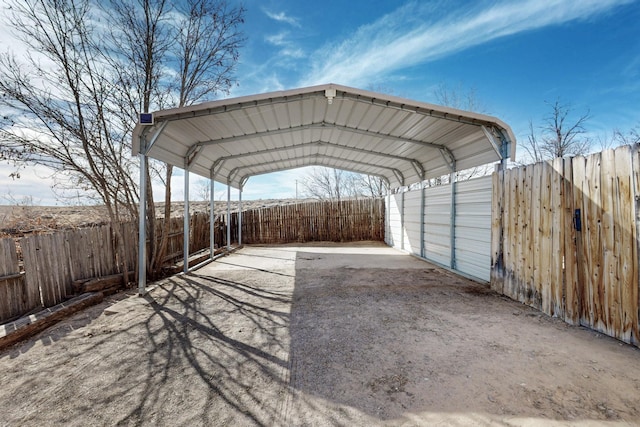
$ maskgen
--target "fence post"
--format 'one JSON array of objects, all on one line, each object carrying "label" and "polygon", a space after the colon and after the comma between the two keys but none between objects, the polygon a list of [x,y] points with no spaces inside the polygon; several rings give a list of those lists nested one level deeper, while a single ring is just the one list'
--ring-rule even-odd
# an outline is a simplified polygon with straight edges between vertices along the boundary
[{"label": "fence post", "polygon": [[504,188],[504,179],[505,171],[502,164],[498,164],[493,172],[492,183],[492,232],[491,241],[492,253],[490,278],[491,288],[500,294],[504,294],[504,256],[503,251],[504,229],[504,199],[505,195]]},{"label": "fence post", "polygon": [[638,149],[638,145],[634,145],[631,151],[632,161],[632,192],[634,212],[633,211],[636,226],[635,243],[634,247],[635,255],[634,259],[636,271],[636,285],[634,291],[636,295],[637,311],[637,315],[630,341],[633,344],[640,347],[640,153]]}]

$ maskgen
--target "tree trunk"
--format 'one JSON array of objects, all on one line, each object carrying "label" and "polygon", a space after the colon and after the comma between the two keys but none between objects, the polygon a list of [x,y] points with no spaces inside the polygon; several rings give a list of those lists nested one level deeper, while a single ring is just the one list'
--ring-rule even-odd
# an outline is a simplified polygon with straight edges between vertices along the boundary
[{"label": "tree trunk", "polygon": [[147,269],[153,276],[154,271],[151,269],[155,263],[157,250],[156,231],[156,225],[155,204],[153,198],[153,192],[148,163],[145,173],[147,174],[146,191],[147,195],[146,200],[147,232],[147,235],[150,243],[149,246],[149,255]]},{"label": "tree trunk", "polygon": [[166,179],[164,207],[164,217],[161,234],[162,236],[158,249],[154,267],[157,272],[161,269],[166,251],[170,229],[171,201],[171,181],[173,166],[168,164],[167,163],[166,174]]}]

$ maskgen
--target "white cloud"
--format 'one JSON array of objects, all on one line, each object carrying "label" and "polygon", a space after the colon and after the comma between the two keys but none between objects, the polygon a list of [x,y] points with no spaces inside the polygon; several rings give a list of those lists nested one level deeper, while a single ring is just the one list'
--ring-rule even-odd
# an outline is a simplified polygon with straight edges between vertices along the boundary
[{"label": "white cloud", "polygon": [[368,25],[362,26],[349,38],[339,43],[326,45],[312,55],[315,59],[310,73],[301,82],[300,87],[329,82],[351,85],[362,85],[373,81],[375,77],[417,64],[427,62],[502,37],[522,32],[579,20],[584,20],[606,12],[619,5],[629,3],[634,0],[583,0],[579,1],[553,0],[544,1],[529,0],[525,1],[505,1],[493,6],[462,11],[456,10],[438,20],[431,19],[434,7],[417,2],[410,3]]},{"label": "white cloud", "polygon": [[271,35],[265,37],[265,41],[277,47],[281,48],[278,54],[280,57],[289,57],[297,59],[305,57],[306,55],[303,49],[299,47],[292,41],[288,39],[289,32],[285,31],[277,34]]},{"label": "white cloud", "polygon": [[[54,193],[51,189],[54,183],[50,170],[42,166],[31,166],[21,167],[18,169],[5,163],[0,163],[0,205],[10,205],[16,203],[21,203],[50,206],[61,204]],[[17,171],[20,175],[20,179],[13,179],[9,177],[10,174]]]},{"label": "white cloud", "polygon": [[263,9],[264,13],[270,18],[278,22],[286,23],[292,26],[300,28],[301,25],[298,19],[294,17],[288,16],[285,12],[281,12],[277,13],[268,11],[265,9]]},{"label": "white cloud", "polygon": [[265,37],[265,41],[275,46],[283,46],[287,44],[286,37],[288,36],[288,32],[282,32],[273,35],[269,35]]}]

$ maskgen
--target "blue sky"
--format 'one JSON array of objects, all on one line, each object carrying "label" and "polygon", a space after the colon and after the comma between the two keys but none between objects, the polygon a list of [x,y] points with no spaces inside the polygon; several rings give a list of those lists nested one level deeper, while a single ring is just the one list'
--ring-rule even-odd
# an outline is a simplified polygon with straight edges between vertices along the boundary
[{"label": "blue sky", "polygon": [[[529,120],[539,124],[548,110],[546,102],[560,101],[571,104],[578,114],[590,111],[588,127],[594,138],[604,138],[615,129],[626,130],[640,123],[640,1],[621,0],[437,1],[352,0],[347,2],[334,0],[320,2],[273,0],[245,0],[247,11],[244,29],[247,39],[237,70],[238,85],[231,94],[235,96],[327,83],[336,83],[436,103],[434,90],[441,85],[463,92],[473,90],[487,113],[498,117],[510,125],[520,142],[526,139]],[[294,197],[296,181],[305,171],[289,171],[250,179],[244,191],[244,198]],[[55,200],[45,194],[43,173],[35,179],[26,171],[25,185],[38,193],[33,199],[44,204],[55,204]],[[28,190],[6,177],[6,167],[0,167],[0,188],[11,184],[15,197]],[[176,199],[182,199],[182,174],[178,172],[174,182]]]}]

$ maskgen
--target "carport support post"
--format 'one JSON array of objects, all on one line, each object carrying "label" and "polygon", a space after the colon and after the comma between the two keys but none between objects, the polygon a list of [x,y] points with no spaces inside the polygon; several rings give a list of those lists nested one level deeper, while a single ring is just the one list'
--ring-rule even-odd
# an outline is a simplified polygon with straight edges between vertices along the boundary
[{"label": "carport support post", "polygon": [[[451,195],[450,218],[450,268],[454,271],[456,268],[456,241],[455,243],[456,235],[456,173],[452,171],[450,175]],[[455,162],[453,170],[455,171]]]},{"label": "carport support post", "polygon": [[230,205],[231,189],[229,181],[227,184],[227,250],[230,251],[231,249],[231,210]]},{"label": "carport support post", "polygon": [[183,268],[183,272],[186,273],[189,271],[189,246],[190,224],[189,201],[189,176],[188,161],[189,160],[185,159],[184,172],[185,176],[184,181],[184,212],[183,216],[184,220],[183,233],[183,260],[184,264]]},{"label": "carport support post", "polygon": [[242,190],[240,187],[239,191],[239,195],[238,214],[238,246],[242,246]]},{"label": "carport support post", "polygon": [[215,224],[214,203],[214,194],[215,182],[213,172],[211,169],[210,184],[210,231],[210,259],[213,259],[215,255]]},{"label": "carport support post", "polygon": [[425,240],[424,236],[425,230],[425,187],[424,176],[422,176],[420,185],[421,191],[420,219],[420,255],[423,259],[425,256]]},{"label": "carport support post", "polygon": [[401,218],[400,216],[401,223],[400,227],[401,235],[401,250],[404,250],[405,246],[405,237],[404,239],[405,233],[405,189],[403,186],[401,196]]},{"label": "carport support post", "polygon": [[[146,174],[147,156],[140,151],[140,185],[139,216],[138,256],[138,292],[139,296],[143,296],[145,294],[146,282],[146,190]],[[141,147],[144,147],[143,143],[145,138],[141,138]]]},{"label": "carport support post", "polygon": [[385,241],[389,246],[393,246],[391,236],[390,214],[391,210],[390,211],[391,195],[391,191],[390,182],[387,185],[387,200],[385,212],[385,234],[386,232]]}]

